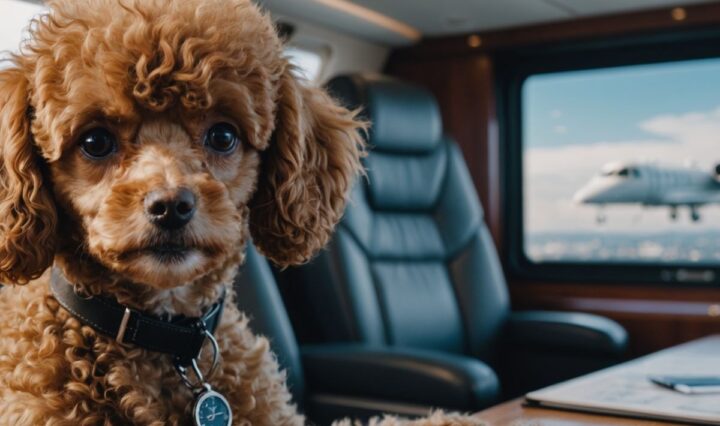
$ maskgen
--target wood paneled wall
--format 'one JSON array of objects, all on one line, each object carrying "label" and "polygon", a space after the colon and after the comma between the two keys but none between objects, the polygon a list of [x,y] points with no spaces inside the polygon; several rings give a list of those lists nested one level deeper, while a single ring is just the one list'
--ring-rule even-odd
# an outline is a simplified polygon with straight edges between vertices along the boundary
[{"label": "wood paneled wall", "polygon": [[[393,52],[386,68],[386,73],[429,88],[439,100],[446,132],[456,139],[465,155],[494,239],[501,252],[504,245],[503,225],[502,148],[499,138],[494,87],[494,55],[499,51],[521,47],[584,39],[599,39],[621,35],[720,24],[720,2],[688,7],[681,10],[665,9],[586,19],[493,32],[426,40],[415,46]],[[678,288],[609,284],[526,282],[509,277],[513,306],[520,309],[547,309],[578,310],[605,315],[623,324],[631,334],[632,355],[643,354],[709,334],[720,333],[720,289]]]}]

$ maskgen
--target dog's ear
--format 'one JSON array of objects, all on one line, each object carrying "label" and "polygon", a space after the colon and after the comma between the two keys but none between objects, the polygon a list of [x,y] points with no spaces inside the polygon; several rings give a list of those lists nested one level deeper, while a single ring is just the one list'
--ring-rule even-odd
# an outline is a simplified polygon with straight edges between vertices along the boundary
[{"label": "dog's ear", "polygon": [[279,81],[277,120],[275,132],[270,145],[264,152],[257,190],[250,205],[250,230],[255,244],[263,254],[282,267],[305,262],[327,243],[333,229],[343,212],[350,185],[361,170],[360,159],[363,152],[363,140],[359,133],[366,124],[356,119],[356,114],[337,105],[323,90],[298,82],[287,69]]},{"label": "dog's ear", "polygon": [[30,109],[28,103],[28,81],[19,69],[12,68],[0,72],[0,282],[7,284],[23,284],[40,276],[52,263],[55,251],[57,214],[53,200],[48,189],[43,184],[43,175],[39,166],[41,161],[35,150],[30,129]]}]

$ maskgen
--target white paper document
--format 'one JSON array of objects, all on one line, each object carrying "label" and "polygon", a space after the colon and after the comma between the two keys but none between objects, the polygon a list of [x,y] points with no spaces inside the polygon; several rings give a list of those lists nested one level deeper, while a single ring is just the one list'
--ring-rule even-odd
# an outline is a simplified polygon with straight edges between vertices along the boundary
[{"label": "white paper document", "polygon": [[537,391],[529,393],[526,397],[529,402],[543,406],[675,421],[687,423],[720,425],[720,394],[687,395],[655,385],[648,380],[648,376],[720,376],[720,336],[714,336],[669,349],[629,362]]}]

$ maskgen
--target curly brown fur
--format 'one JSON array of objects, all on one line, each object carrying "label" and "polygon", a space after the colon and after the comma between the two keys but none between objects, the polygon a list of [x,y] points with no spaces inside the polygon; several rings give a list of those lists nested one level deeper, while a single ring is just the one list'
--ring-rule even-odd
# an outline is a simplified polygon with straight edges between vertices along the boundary
[{"label": "curly brown fur", "polygon": [[[6,325],[0,336],[0,346],[3,350],[0,368],[2,387],[0,394],[0,423],[10,425],[151,425],[155,426],[189,424],[192,395],[180,383],[168,356],[120,344],[95,332],[72,317],[48,294],[47,286],[41,279],[13,292],[13,296],[0,298],[0,309],[11,314],[1,316]],[[247,319],[229,302],[222,323],[216,332],[221,349],[221,369],[212,379],[213,387],[224,393],[232,405],[236,424],[271,425],[294,425],[304,423],[296,413],[284,384],[284,377],[270,353],[267,340],[253,335],[247,326]],[[207,368],[208,361],[204,359],[201,365]]]},{"label": "curly brown fur", "polygon": [[[359,170],[362,144],[358,131],[365,127],[352,113],[336,105],[326,94],[295,79],[270,20],[248,0],[51,0],[51,12],[33,23],[30,40],[0,75],[0,280],[17,288],[3,288],[0,296],[0,423],[16,425],[188,425],[192,395],[179,381],[169,356],[118,343],[77,321],[49,294],[47,269],[54,263],[83,295],[107,295],[132,308],[159,315],[198,315],[216,300],[224,286],[230,290],[225,313],[216,334],[221,350],[220,369],[210,381],[230,401],[236,424],[295,425],[305,422],[294,408],[281,371],[264,338],[254,336],[233,302],[231,284],[250,234],[263,254],[282,266],[306,261],[325,244],[343,209],[348,189]],[[177,191],[180,187],[191,191],[197,199],[197,213],[180,231],[160,231],[146,216],[145,198],[153,191]],[[241,137],[239,148],[224,156],[211,151],[203,143],[205,131],[217,122],[231,123]],[[95,160],[82,154],[79,140],[89,129],[106,128],[117,141],[116,150],[105,158]],[[184,247],[182,258],[171,262],[159,258],[152,247],[170,243]]]}]

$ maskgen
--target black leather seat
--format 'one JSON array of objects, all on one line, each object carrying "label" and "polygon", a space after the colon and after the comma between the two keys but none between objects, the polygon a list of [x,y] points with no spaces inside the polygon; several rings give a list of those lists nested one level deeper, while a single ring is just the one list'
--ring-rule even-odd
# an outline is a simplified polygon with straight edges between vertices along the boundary
[{"label": "black leather seat", "polygon": [[329,424],[332,420],[346,417],[363,418],[388,412],[411,416],[427,414],[430,408],[440,406],[458,410],[468,410],[472,407],[484,406],[494,401],[498,391],[498,381],[493,371],[481,361],[449,354],[418,350],[407,351],[399,348],[379,347],[353,343],[344,343],[308,346],[299,349],[268,262],[249,244],[246,261],[235,281],[238,307],[250,317],[250,327],[258,334],[268,337],[280,364],[287,372],[287,380],[295,402],[314,424]]},{"label": "black leather seat", "polygon": [[[329,83],[329,91],[349,108],[360,108],[373,125],[368,138],[372,150],[365,160],[368,176],[357,184],[345,215],[328,249],[307,265],[284,273],[282,285],[292,285],[294,296],[288,299],[304,340],[319,342],[356,342],[379,348],[400,348],[426,354],[448,354],[456,360],[481,360],[497,370],[507,397],[613,364],[621,359],[627,340],[625,329],[613,321],[589,314],[550,312],[511,312],[505,278],[469,173],[458,146],[443,135],[439,110],[433,95],[422,89],[384,77],[355,75],[336,78]],[[466,409],[481,409],[484,401],[477,401]]]}]

